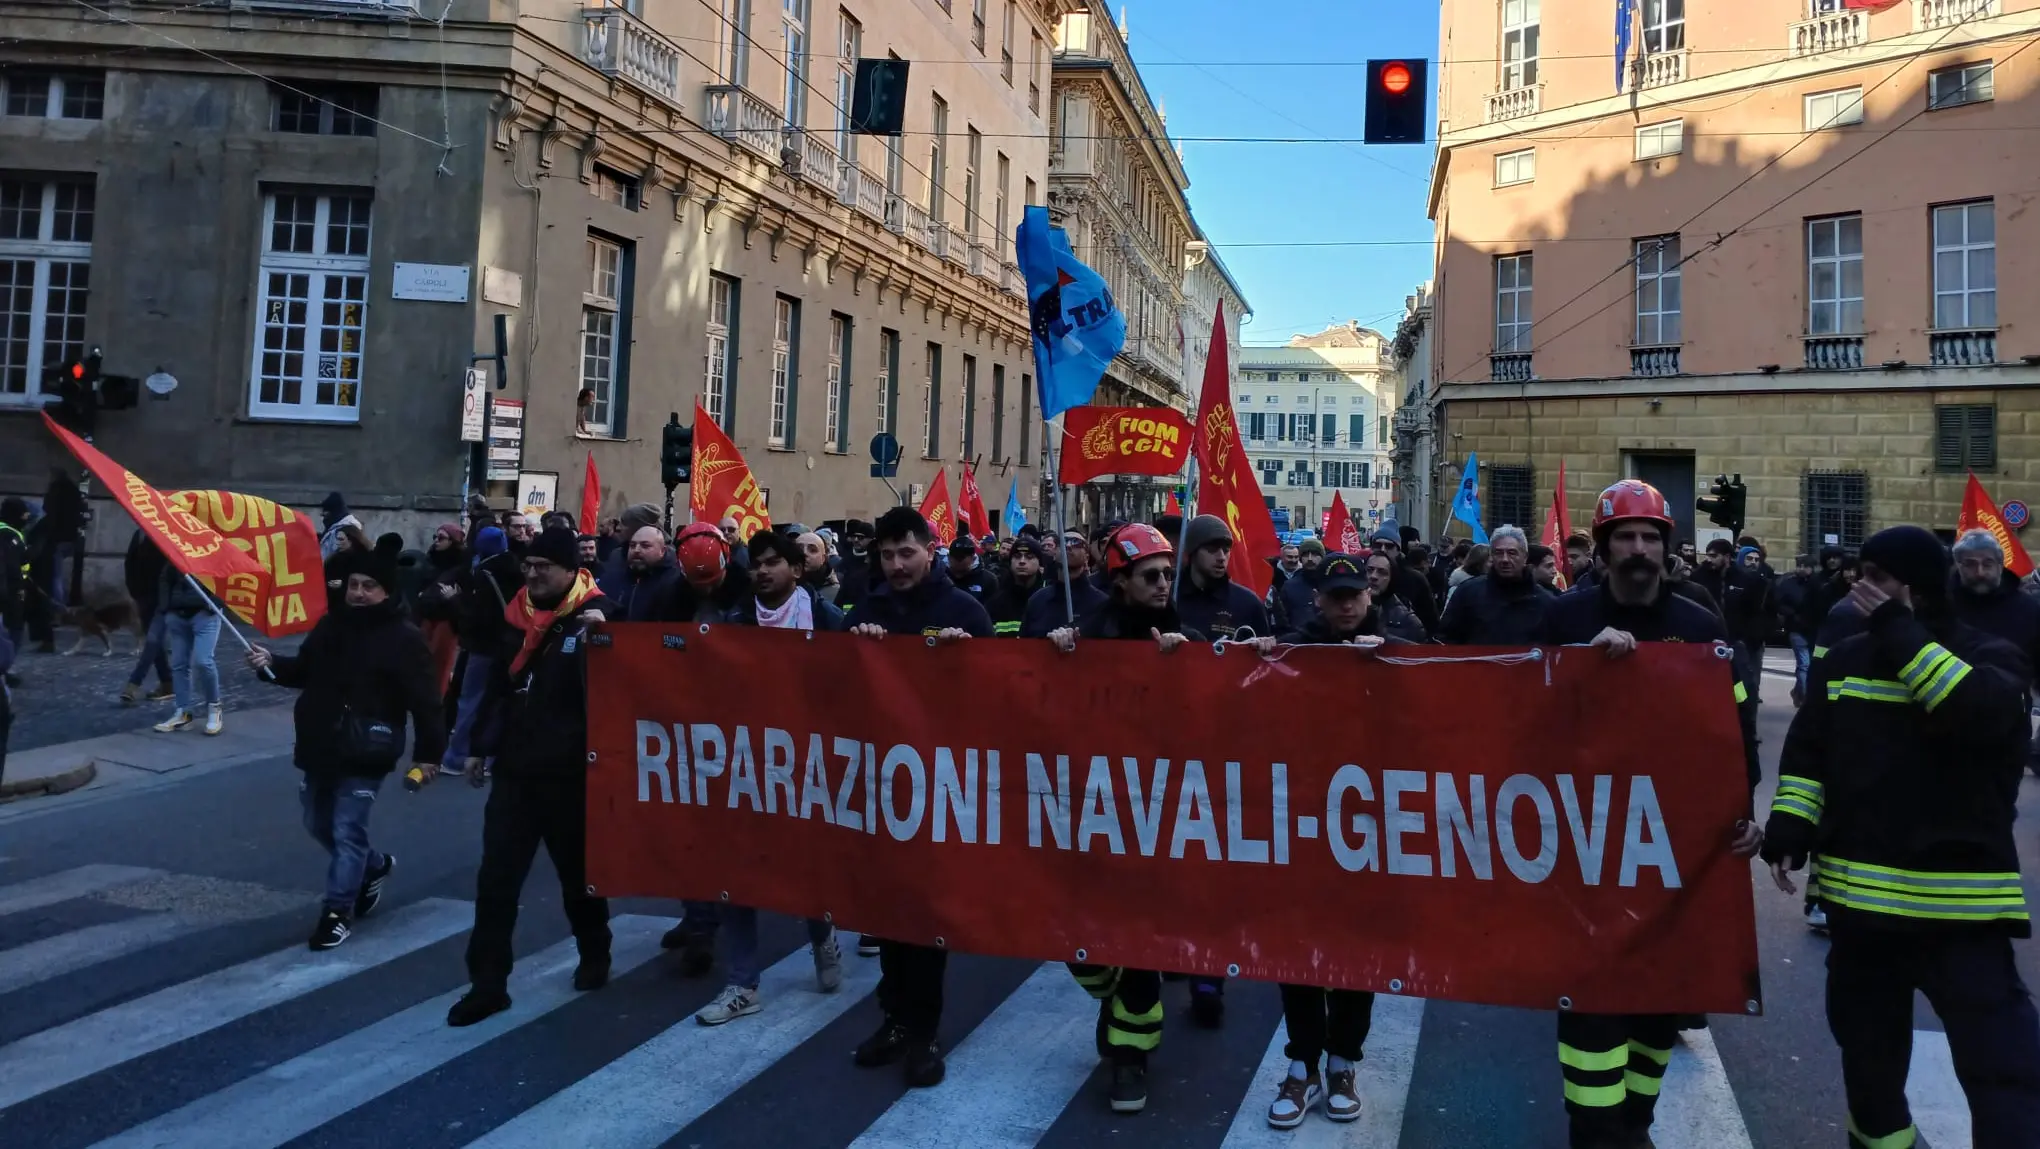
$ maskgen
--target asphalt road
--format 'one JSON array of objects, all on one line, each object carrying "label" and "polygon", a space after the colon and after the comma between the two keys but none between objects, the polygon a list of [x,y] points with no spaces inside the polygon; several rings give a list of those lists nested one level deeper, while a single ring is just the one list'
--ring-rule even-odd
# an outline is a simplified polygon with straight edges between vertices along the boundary
[{"label": "asphalt road", "polygon": [[[958,955],[951,965],[943,1037],[952,1052],[947,1084],[909,1095],[895,1072],[855,1070],[847,1052],[875,1023],[876,960],[846,956],[848,981],[839,995],[816,994],[794,922],[767,918],[766,1010],[715,1030],[691,1022],[720,979],[683,980],[655,942],[676,908],[663,903],[618,902],[618,980],[595,995],[564,990],[572,955],[549,867],[541,860],[525,890],[517,1008],[472,1030],[446,1030],[442,1013],[460,988],[483,795],[445,781],[413,796],[389,785],[374,819],[377,841],[400,859],[388,902],[337,952],[305,953],[324,860],[297,825],[296,773],[281,759],[199,774],[177,785],[59,805],[0,807],[0,1145],[52,1149],[101,1144],[175,1146],[691,1146],[1387,1146],[1415,1149],[1562,1147],[1564,1127],[1550,1013],[1382,998],[1362,1071],[1367,1115],[1352,1127],[1313,1118],[1293,1134],[1268,1130],[1263,1119],[1281,1063],[1280,1012],[1273,986],[1234,982],[1223,1029],[1198,1031],[1183,1016],[1182,985],[1168,987],[1169,1029],[1152,1068],[1149,1111],[1126,1119],[1108,1114],[1091,1041],[1093,1007],[1060,966]],[[1805,931],[1798,907],[1752,867],[1767,1016],[1715,1018],[1676,1052],[1654,1134],[1661,1149],[1788,1149],[1843,1145],[1840,1074],[1822,1012],[1824,942]],[[1930,1012],[1920,1006],[1913,1096],[1931,1149],[1967,1148],[1966,1116]],[[1768,786],[1790,710],[1783,678],[1768,676],[1762,727]],[[2019,834],[2028,874],[2040,871],[2029,821]],[[2040,978],[2031,943],[2019,953],[2028,983]],[[2029,779],[2021,807],[2032,816],[2040,783]]]},{"label": "asphalt road", "polygon": [[[136,659],[134,636],[122,633],[113,639],[115,654],[106,657],[97,641],[88,643],[80,654],[66,655],[74,644],[75,630],[60,629],[55,654],[20,653],[13,670],[22,681],[13,691],[14,720],[8,743],[14,752],[146,728],[165,718],[174,707],[171,702],[146,702],[124,707],[118,698]],[[221,696],[229,721],[234,710],[289,702],[289,694],[258,679],[245,665],[243,648],[230,636],[222,633],[216,651],[221,680]],[[244,631],[252,640],[279,652],[294,652],[302,637],[272,640]],[[154,690],[158,681],[152,669],[144,679],[144,690]]]}]

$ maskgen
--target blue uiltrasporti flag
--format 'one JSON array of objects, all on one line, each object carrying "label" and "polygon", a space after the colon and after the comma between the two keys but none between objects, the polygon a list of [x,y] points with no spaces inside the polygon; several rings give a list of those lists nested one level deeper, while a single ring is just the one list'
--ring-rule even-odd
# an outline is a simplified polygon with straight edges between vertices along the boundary
[{"label": "blue uiltrasporti flag", "polygon": [[1076,258],[1064,230],[1051,225],[1046,207],[1027,206],[1017,232],[1017,259],[1027,287],[1042,419],[1051,420],[1069,408],[1089,403],[1110,363],[1125,344],[1126,322],[1102,277]]}]

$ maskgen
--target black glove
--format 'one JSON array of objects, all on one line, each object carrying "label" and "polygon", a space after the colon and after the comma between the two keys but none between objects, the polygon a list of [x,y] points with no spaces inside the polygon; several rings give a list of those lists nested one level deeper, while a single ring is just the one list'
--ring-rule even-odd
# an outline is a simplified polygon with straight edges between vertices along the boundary
[{"label": "black glove", "polygon": [[1804,868],[1813,843],[1814,827],[1798,815],[1774,812],[1767,821],[1765,839],[1759,854],[1768,865],[1784,861],[1790,871]]}]

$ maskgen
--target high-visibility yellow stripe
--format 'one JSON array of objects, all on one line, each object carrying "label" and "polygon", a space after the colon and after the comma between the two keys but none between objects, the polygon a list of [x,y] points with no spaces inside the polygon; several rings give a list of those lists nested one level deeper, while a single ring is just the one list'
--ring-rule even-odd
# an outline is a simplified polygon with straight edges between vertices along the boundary
[{"label": "high-visibility yellow stripe", "polygon": [[1600,1086],[1580,1086],[1569,1081],[1564,1084],[1564,1096],[1567,1101],[1583,1107],[1605,1109],[1622,1105],[1628,1093],[1628,1087],[1622,1083]]},{"label": "high-visibility yellow stripe", "polygon": [[1823,782],[1799,776],[1781,775],[1778,782],[1780,790],[1791,789],[1805,792],[1808,797],[1817,802],[1823,800],[1825,787]]},{"label": "high-visibility yellow stripe", "polygon": [[1922,690],[1919,699],[1930,713],[1945,701],[1972,669],[1970,665],[1950,656],[1950,665],[1936,676],[1935,680]]},{"label": "high-visibility yellow stripe", "polygon": [[1018,636],[1022,625],[1019,620],[1008,622],[999,622],[994,625],[995,636]]},{"label": "high-visibility yellow stripe", "polygon": [[1972,889],[2002,887],[2021,888],[2021,875],[2017,872],[1915,871],[1854,861],[1832,856],[1823,856],[1820,860],[1821,867],[1828,872],[1843,874],[1865,881],[1888,880],[1915,884],[1925,888],[1948,889]]},{"label": "high-visibility yellow stripe", "polygon": [[1747,689],[1744,683],[1739,681],[1734,684],[1733,694],[1735,702],[1739,704],[1747,701],[1748,695]]},{"label": "high-visibility yellow stripe", "polygon": [[1772,813],[1785,813],[1800,817],[1809,822],[1817,825],[1820,820],[1820,810],[1798,796],[1781,793],[1775,796],[1771,808]]},{"label": "high-visibility yellow stripe", "polygon": [[1846,697],[1878,702],[1887,702],[1905,705],[1915,701],[1912,692],[1904,683],[1891,680],[1847,677],[1827,683],[1827,696],[1830,702]]},{"label": "high-visibility yellow stripe", "polygon": [[1626,1071],[1625,1076],[1624,1087],[1627,1092],[1654,1097],[1659,1094],[1662,1083],[1661,1078],[1638,1073],[1634,1071]]},{"label": "high-visibility yellow stripe", "polygon": [[1811,658],[1816,659],[1823,657],[1828,653],[1829,648],[1825,646],[1816,645],[1811,648]]},{"label": "high-visibility yellow stripe", "polygon": [[1848,1133],[1866,1149],[1913,1149],[1917,1142],[1917,1127],[1910,1125],[1896,1133],[1878,1137],[1870,1136],[1862,1131],[1851,1116],[1847,1123]]},{"label": "high-visibility yellow stripe", "polygon": [[1671,1052],[1669,1048],[1661,1049],[1650,1046],[1635,1039],[1629,1039],[1627,1048],[1631,1055],[1640,1055],[1653,1061],[1660,1066],[1667,1066],[1671,1057]]},{"label": "high-visibility yellow stripe", "polygon": [[1944,658],[1952,657],[1946,648],[1937,643],[1929,642],[1920,649],[1913,658],[1899,672],[1899,676],[1909,687],[1932,674],[1932,668]]},{"label": "high-visibility yellow stripe", "polygon": [[1589,1072],[1615,1070],[1627,1067],[1629,1052],[1625,1046],[1607,1050],[1584,1050],[1559,1042],[1559,1060],[1563,1065]]}]

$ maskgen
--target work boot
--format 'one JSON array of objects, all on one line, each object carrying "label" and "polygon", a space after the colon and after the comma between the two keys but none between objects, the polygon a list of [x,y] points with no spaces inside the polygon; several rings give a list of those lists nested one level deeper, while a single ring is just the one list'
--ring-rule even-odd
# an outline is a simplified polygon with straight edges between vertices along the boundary
[{"label": "work boot", "polygon": [[813,963],[818,987],[822,993],[835,993],[842,985],[841,951],[833,932],[829,938],[812,946]]},{"label": "work boot", "polygon": [[120,695],[120,701],[123,706],[130,707],[136,705],[141,695],[141,686],[136,683],[130,682],[123,685]]},{"label": "work boot", "polygon": [[473,1025],[495,1014],[511,1008],[512,1000],[505,990],[473,987],[450,1008],[447,1017],[447,1024],[451,1027],[459,1028]]},{"label": "work boot", "polygon": [[1200,1027],[1210,1029],[1220,1028],[1223,1020],[1225,1007],[1221,984],[1203,981],[1194,981],[1191,988],[1191,1012],[1193,1021]]},{"label": "work boot", "polygon": [[898,1060],[908,1044],[910,1037],[905,1027],[888,1017],[883,1019],[878,1029],[857,1046],[853,1053],[853,1061],[858,1067],[871,1068],[886,1065]]},{"label": "work boot", "polygon": [[940,1084],[946,1076],[946,1066],[942,1050],[938,1041],[931,1038],[913,1038],[908,1041],[904,1050],[904,1075],[909,1088],[928,1088]]},{"label": "work boot", "polygon": [[611,972],[611,957],[607,952],[590,954],[582,954],[572,979],[573,988],[580,993],[601,989],[608,983]]},{"label": "work boot", "polygon": [[1146,1070],[1144,1059],[1120,1061],[1112,1065],[1108,1096],[1110,1109],[1115,1113],[1129,1114],[1141,1112],[1147,1101]]},{"label": "work boot", "polygon": [[678,949],[682,951],[679,966],[679,975],[686,978],[697,978],[705,975],[711,970],[714,960],[714,937],[712,933],[692,927],[683,921],[666,932],[660,940],[663,949]]}]

